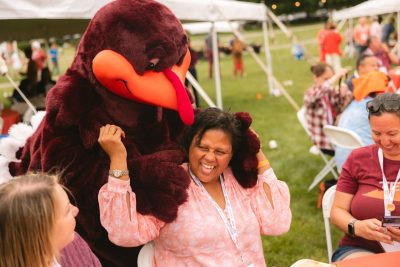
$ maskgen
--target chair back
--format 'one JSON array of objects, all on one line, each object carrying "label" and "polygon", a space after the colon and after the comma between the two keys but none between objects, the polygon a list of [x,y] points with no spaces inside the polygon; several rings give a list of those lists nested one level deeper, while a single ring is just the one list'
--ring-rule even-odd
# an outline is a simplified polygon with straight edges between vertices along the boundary
[{"label": "chair back", "polygon": [[[314,145],[310,150],[310,153],[313,149],[314,150],[318,152],[312,154],[320,155],[325,164],[324,168],[318,173],[311,184],[308,189],[308,191],[311,191],[317,184],[323,180],[328,173],[332,173],[336,180],[338,177],[338,175],[334,168],[336,164],[335,163],[334,158],[328,160],[328,158],[321,152],[319,148]],[[298,120],[305,131],[310,138],[311,138],[311,134],[309,130],[308,131],[308,126],[306,116],[306,108],[307,107],[303,106],[298,110],[297,115]]]},{"label": "chair back", "polygon": [[322,210],[324,222],[326,238],[328,256],[328,260],[330,264],[331,263],[332,253],[333,255],[332,244],[330,225],[330,214],[333,203],[336,190],[336,185],[334,185],[329,188],[324,194],[322,201]]},{"label": "chair back", "polygon": [[151,267],[153,266],[154,252],[154,243],[152,242],[148,242],[150,243],[145,244],[141,249],[138,256],[138,267]]},{"label": "chair back", "polygon": [[354,132],[350,130],[331,125],[328,125],[324,126],[324,132],[325,134],[328,138],[331,143],[337,146],[348,149],[353,149],[358,148],[364,146],[364,145],[360,137]]},{"label": "chair back", "polygon": [[311,136],[311,134],[308,129],[308,126],[306,118],[306,109],[303,105],[298,111],[297,113],[297,117],[301,125],[308,135],[309,136]]}]

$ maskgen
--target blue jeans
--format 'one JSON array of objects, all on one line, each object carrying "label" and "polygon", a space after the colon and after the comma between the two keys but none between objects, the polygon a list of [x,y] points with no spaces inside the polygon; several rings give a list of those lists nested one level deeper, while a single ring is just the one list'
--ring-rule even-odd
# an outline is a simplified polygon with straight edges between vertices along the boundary
[{"label": "blue jeans", "polygon": [[349,255],[353,253],[360,252],[366,252],[375,253],[371,251],[363,248],[352,246],[339,246],[333,254],[332,257],[332,262],[340,261]]}]

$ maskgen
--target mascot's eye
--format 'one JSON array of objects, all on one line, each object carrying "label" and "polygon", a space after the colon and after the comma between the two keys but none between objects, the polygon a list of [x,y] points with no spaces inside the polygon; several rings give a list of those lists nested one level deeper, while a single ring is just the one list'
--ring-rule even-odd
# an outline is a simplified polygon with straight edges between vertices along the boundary
[{"label": "mascot's eye", "polygon": [[154,70],[159,62],[160,60],[157,58],[152,58],[149,62],[147,68],[147,70]]},{"label": "mascot's eye", "polygon": [[147,67],[148,70],[154,70],[156,65],[152,62],[150,62]]}]

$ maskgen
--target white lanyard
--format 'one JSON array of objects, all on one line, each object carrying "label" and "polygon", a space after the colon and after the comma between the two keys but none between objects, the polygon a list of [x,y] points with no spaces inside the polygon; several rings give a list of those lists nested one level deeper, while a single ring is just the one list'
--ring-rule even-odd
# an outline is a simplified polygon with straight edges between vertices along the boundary
[{"label": "white lanyard", "polygon": [[395,207],[394,206],[393,202],[395,194],[396,188],[397,183],[400,178],[400,169],[399,169],[395,182],[391,185],[390,190],[385,174],[384,175],[383,160],[383,153],[381,148],[379,148],[378,151],[378,157],[380,166],[382,173],[382,177],[384,196],[384,202],[385,216],[390,216]]},{"label": "white lanyard", "polygon": [[[211,204],[214,206],[223,221],[226,228],[236,248],[240,254],[242,262],[245,263],[245,261],[238,244],[238,235],[234,216],[232,207],[226,190],[222,175],[219,176],[219,178],[223,193],[228,213],[228,218],[226,218],[225,214],[219,205],[214,201],[205,188],[201,182],[192,172],[189,167],[189,172],[191,176],[194,181],[201,189],[206,195]],[[251,264],[247,264],[248,267],[255,266]]]}]

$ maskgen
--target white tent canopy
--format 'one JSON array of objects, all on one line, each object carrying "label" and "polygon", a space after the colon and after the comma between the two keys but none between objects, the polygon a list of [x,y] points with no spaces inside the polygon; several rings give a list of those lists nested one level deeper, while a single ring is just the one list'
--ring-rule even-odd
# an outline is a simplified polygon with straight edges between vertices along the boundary
[{"label": "white tent canopy", "polygon": [[[334,11],[332,15],[333,20],[338,21],[342,21],[349,20],[349,26],[352,32],[353,24],[353,19],[364,16],[370,16],[386,14],[391,13],[397,13],[397,33],[400,37],[400,0],[369,0],[358,5],[352,7],[338,11]],[[397,54],[400,58],[400,44],[398,40],[397,49]]]},{"label": "white tent canopy", "polygon": [[[209,33],[211,31],[212,27],[213,26],[211,22],[197,22],[195,23],[187,23],[183,24],[183,26],[184,30],[193,35]],[[232,32],[232,28],[236,30],[240,29],[239,28],[239,24],[238,22],[234,22],[230,23],[225,21],[215,22],[215,28],[217,32]]]},{"label": "white tent canopy", "polygon": [[[0,40],[18,40],[38,38],[60,37],[67,34],[82,33],[87,26],[89,21],[100,8],[113,0],[62,0],[58,1],[48,0],[0,0]],[[158,0],[167,6],[181,21],[198,22],[223,21],[243,21],[247,20],[256,21],[266,21],[266,10],[264,5],[237,1],[215,0]]]},{"label": "white tent canopy", "polygon": [[182,20],[203,21],[225,21],[230,20],[241,21],[262,21],[266,20],[266,10],[264,4],[257,4],[237,1],[215,0],[159,0],[164,4],[171,9],[176,16]]},{"label": "white tent canopy", "polygon": [[358,5],[345,9],[333,12],[332,16],[333,20],[337,21],[342,20],[360,17],[363,16],[369,16],[385,14],[392,13],[400,11],[400,0],[369,0]]},{"label": "white tent canopy", "polygon": [[[44,0],[0,0],[0,16],[1,20],[14,19],[84,19],[91,19],[97,11],[99,9],[106,4],[113,0],[87,0],[83,1],[79,0],[60,1]],[[252,20],[261,21],[266,19],[264,5],[237,1],[215,0],[158,0],[172,10],[176,16],[182,20],[197,21],[215,21],[238,20]]]}]

